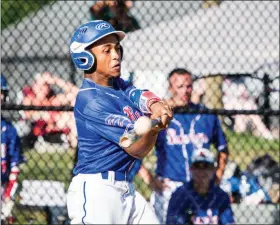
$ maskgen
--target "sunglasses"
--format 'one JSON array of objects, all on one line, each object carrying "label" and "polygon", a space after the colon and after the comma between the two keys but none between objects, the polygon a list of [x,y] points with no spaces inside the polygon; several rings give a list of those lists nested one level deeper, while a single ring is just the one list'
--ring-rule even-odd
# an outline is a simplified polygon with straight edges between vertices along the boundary
[{"label": "sunglasses", "polygon": [[195,162],[197,163],[193,163],[191,167],[195,168],[196,169],[209,169],[214,167],[214,165],[210,163],[204,162]]}]

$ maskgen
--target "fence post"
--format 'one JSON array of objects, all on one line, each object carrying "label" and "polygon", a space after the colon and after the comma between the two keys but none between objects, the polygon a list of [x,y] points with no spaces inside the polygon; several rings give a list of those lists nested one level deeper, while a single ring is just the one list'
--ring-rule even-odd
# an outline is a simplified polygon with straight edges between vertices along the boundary
[{"label": "fence post", "polygon": [[[269,88],[270,81],[269,76],[268,74],[264,74],[263,80],[264,86],[264,98],[263,109],[265,110],[269,110],[270,108],[270,99],[269,101],[270,95],[270,86]],[[265,114],[264,117],[264,122],[267,127],[270,128],[270,120],[269,115]]]}]

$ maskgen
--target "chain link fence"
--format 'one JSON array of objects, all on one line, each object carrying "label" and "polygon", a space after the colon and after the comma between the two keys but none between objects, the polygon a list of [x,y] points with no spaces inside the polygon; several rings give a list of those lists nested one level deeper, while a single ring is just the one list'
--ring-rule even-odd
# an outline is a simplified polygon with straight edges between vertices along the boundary
[{"label": "chain link fence", "polygon": [[[230,157],[226,172],[232,176],[237,170],[251,172],[257,179],[260,186],[268,195],[270,200],[266,203],[256,204],[252,202],[248,205],[236,202],[232,204],[237,223],[251,224],[260,223],[266,224],[279,223],[279,62],[279,1],[148,1],[128,1],[129,15],[122,25],[120,21],[115,26],[126,26],[128,34],[123,42],[124,52],[122,71],[122,77],[132,82],[136,87],[149,89],[162,98],[169,98],[167,75],[173,69],[179,67],[186,68],[194,74],[193,101],[204,104],[209,108],[198,113],[213,113],[219,115],[228,142]],[[72,33],[81,24],[98,17],[90,10],[95,1],[35,1],[23,1],[20,8],[15,8],[16,1],[1,1],[1,36],[2,60],[1,73],[6,77],[9,88],[9,99],[2,107],[1,116],[9,119],[16,128],[20,137],[27,163],[22,164],[18,189],[14,199],[11,222],[25,224],[68,223],[65,205],[66,191],[71,180],[77,146],[74,120],[72,110],[78,88],[82,80],[82,74],[74,68],[69,53],[69,44]],[[152,189],[137,175],[135,179],[136,187],[149,201]],[[156,157],[152,152],[142,162],[153,174],[155,170]],[[180,110],[184,113],[197,113],[184,109]],[[107,14],[103,12],[104,19],[112,19]],[[129,22],[133,17],[133,25],[128,26]],[[224,186],[224,190],[230,191]]]}]

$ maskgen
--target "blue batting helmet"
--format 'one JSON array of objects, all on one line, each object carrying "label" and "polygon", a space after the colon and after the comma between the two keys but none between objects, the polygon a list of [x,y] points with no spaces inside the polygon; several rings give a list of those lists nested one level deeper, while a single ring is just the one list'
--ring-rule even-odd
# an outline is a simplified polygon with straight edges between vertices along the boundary
[{"label": "blue batting helmet", "polygon": [[85,49],[95,42],[108,35],[113,34],[118,35],[120,41],[125,37],[125,33],[122,31],[117,31],[113,28],[111,24],[105,21],[101,20],[95,20],[84,24],[79,27],[74,33],[71,39],[70,46],[70,52],[72,60],[76,67],[80,70],[87,70],[91,69],[94,65],[95,59],[94,55],[90,52]]}]

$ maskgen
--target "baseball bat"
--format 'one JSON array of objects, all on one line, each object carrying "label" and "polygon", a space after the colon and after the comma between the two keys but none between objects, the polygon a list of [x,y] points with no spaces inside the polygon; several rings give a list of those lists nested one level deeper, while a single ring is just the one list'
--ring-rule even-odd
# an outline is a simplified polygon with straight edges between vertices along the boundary
[{"label": "baseball bat", "polygon": [[134,129],[124,134],[120,139],[120,146],[124,148],[126,148],[138,140],[138,139],[149,131],[154,127],[160,123],[161,123],[161,118],[159,117],[155,119],[151,119],[145,116],[142,116],[136,121],[134,125]]}]

